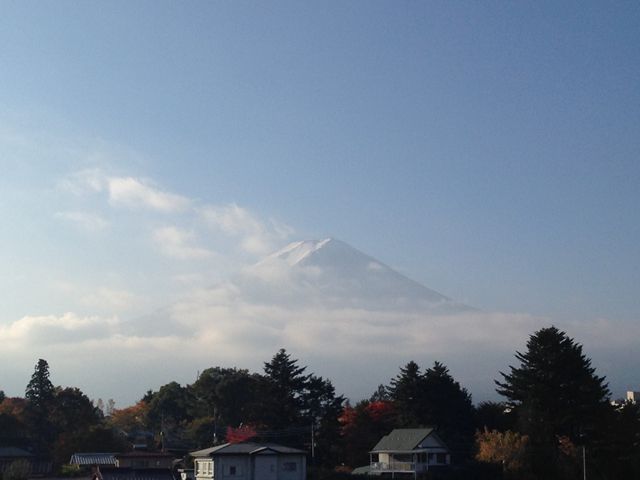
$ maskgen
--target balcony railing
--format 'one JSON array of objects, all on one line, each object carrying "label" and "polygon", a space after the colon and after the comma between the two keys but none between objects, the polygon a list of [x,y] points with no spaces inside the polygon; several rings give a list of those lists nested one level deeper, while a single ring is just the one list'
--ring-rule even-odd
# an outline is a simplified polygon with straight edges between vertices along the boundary
[{"label": "balcony railing", "polygon": [[412,472],[416,470],[416,464],[411,462],[391,461],[393,462],[371,462],[371,470],[382,471],[393,471]]}]

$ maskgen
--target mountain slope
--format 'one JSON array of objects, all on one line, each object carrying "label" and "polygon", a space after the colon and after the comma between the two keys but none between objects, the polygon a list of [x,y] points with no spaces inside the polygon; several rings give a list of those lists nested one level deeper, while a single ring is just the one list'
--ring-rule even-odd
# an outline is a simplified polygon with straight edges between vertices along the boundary
[{"label": "mountain slope", "polygon": [[[386,265],[339,240],[329,239],[294,242],[268,257],[249,270],[266,283],[276,280],[281,288],[286,288],[298,295],[304,295],[303,290],[317,302],[340,308],[360,308],[374,310],[427,310],[431,313],[454,313],[471,309],[399,273]],[[277,275],[262,275],[266,272],[270,273],[277,272]]]}]

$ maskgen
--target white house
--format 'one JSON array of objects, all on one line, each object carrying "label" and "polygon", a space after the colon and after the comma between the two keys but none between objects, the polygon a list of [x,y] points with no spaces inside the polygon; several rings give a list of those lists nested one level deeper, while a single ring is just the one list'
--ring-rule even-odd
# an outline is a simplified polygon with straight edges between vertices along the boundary
[{"label": "white house", "polygon": [[306,480],[306,451],[273,444],[261,444],[249,442],[242,442],[233,444],[229,443],[190,453],[194,460],[195,480]]},{"label": "white house", "polygon": [[416,476],[432,468],[450,465],[450,456],[449,449],[432,428],[421,428],[419,429],[395,429],[379,441],[370,453],[370,465],[367,473],[371,475],[382,475],[394,477],[409,476]]}]

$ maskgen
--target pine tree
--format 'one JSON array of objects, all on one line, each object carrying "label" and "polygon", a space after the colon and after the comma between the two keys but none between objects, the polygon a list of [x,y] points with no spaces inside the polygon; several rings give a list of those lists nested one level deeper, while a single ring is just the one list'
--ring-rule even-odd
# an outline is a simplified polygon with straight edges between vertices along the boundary
[{"label": "pine tree", "polygon": [[509,374],[500,372],[504,381],[496,381],[498,393],[507,399],[507,405],[515,412],[519,431],[529,436],[533,449],[533,467],[536,474],[550,478],[558,474],[559,438],[567,438],[575,444],[594,445],[600,440],[611,412],[609,401],[609,391],[604,377],[597,376],[590,360],[583,354],[582,346],[554,326],[536,331],[528,340],[526,353],[516,352],[516,357],[520,363],[518,367],[510,366]]},{"label": "pine tree", "polygon": [[469,393],[451,376],[447,367],[439,362],[435,362],[434,366],[421,373],[418,365],[411,360],[405,367],[401,368],[399,375],[391,381],[388,391],[396,411],[396,424],[401,427],[435,427],[439,434],[448,445],[457,461],[470,456],[473,443],[474,421],[474,410]]},{"label": "pine tree", "polygon": [[534,437],[538,434],[554,437],[560,435],[568,436],[574,442],[591,433],[597,428],[597,420],[602,418],[608,409],[609,391],[604,377],[597,376],[590,360],[583,354],[581,345],[576,343],[563,332],[554,327],[549,327],[534,333],[527,343],[527,349],[525,353],[516,352],[516,357],[521,363],[519,367],[511,366],[508,374],[500,372],[504,380],[503,382],[496,381],[498,393],[506,398],[509,406],[517,411],[521,429]]},{"label": "pine tree", "polygon": [[43,452],[47,451],[50,447],[55,437],[55,428],[49,418],[49,415],[54,405],[55,389],[50,379],[49,366],[46,360],[40,359],[36,365],[30,381],[27,385],[25,395],[27,402],[27,407],[25,419],[33,441],[37,449]]},{"label": "pine tree", "polygon": [[433,366],[425,371],[424,376],[425,382],[424,406],[423,416],[425,423],[436,427],[438,432],[452,452],[452,461],[458,462],[471,456],[474,440],[474,421],[475,413],[470,394],[451,375],[445,365],[436,361]]},{"label": "pine tree", "polygon": [[339,418],[343,410],[344,396],[335,396],[335,389],[330,380],[313,375],[309,375],[304,393],[302,398],[304,407],[303,412],[303,422],[312,426],[314,446],[314,464],[331,466],[336,464],[340,439],[340,425]]},{"label": "pine tree", "polygon": [[301,419],[301,413],[304,406],[303,394],[310,376],[304,374],[306,367],[301,367],[297,365],[298,360],[292,359],[285,349],[280,349],[270,362],[263,364],[270,391],[269,411],[272,415],[268,423],[277,428],[297,426]]},{"label": "pine tree", "polygon": [[398,414],[397,422],[399,426],[406,427],[413,427],[424,426],[424,397],[425,391],[424,378],[421,373],[418,365],[413,361],[409,361],[405,366],[400,368],[400,373],[391,381],[388,389],[389,397],[394,401]]},{"label": "pine tree", "polygon": [[50,379],[49,366],[46,360],[40,358],[34,369],[31,379],[26,388],[25,396],[36,411],[45,411],[50,406],[54,397],[54,387]]}]

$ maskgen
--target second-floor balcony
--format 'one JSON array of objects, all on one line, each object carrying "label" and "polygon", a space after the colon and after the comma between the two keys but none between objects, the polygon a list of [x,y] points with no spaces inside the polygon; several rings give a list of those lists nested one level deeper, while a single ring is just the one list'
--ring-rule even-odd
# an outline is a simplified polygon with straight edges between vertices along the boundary
[{"label": "second-floor balcony", "polygon": [[396,461],[392,461],[388,462],[371,462],[371,469],[377,471],[384,471],[411,472],[416,472],[416,463],[410,462]]}]

